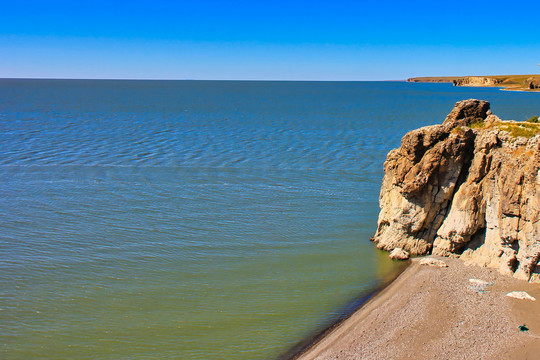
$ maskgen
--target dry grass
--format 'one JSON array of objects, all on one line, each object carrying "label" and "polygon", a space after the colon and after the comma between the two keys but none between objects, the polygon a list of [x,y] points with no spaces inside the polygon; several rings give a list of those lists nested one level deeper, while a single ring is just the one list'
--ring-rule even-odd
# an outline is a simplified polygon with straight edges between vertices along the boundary
[{"label": "dry grass", "polygon": [[469,125],[470,128],[473,129],[481,129],[485,127],[485,124],[483,120],[479,120]]},{"label": "dry grass", "polygon": [[[511,152],[513,158],[523,157],[525,159],[534,156],[535,152],[532,150],[528,149],[524,147],[518,147]],[[525,169],[526,170],[525,172],[529,171],[526,169]]]},{"label": "dry grass", "polygon": [[506,131],[513,137],[521,137],[530,138],[539,134],[540,134],[540,124],[531,123],[523,122],[500,122],[493,125],[500,130]]},{"label": "dry grass", "polygon": [[[505,121],[501,122],[493,123],[487,126],[484,121],[480,120],[469,125],[468,127],[472,129],[483,130],[489,130],[496,129],[506,131],[513,137],[521,137],[530,138],[540,134],[540,123],[525,122]],[[458,127],[452,130],[452,133],[464,134],[464,129],[461,127]]]}]

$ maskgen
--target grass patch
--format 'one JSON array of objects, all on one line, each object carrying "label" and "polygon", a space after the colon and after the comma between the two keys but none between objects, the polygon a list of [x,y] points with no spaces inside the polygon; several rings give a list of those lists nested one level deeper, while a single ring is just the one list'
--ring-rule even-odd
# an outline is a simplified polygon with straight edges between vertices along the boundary
[{"label": "grass patch", "polygon": [[530,129],[538,129],[540,128],[540,124],[531,123],[527,122],[522,122],[518,123],[515,123],[518,125],[525,128]]},{"label": "grass patch", "polygon": [[540,123],[531,120],[517,122],[515,121],[505,121],[486,124],[483,119],[479,119],[465,127],[459,126],[453,129],[450,133],[462,135],[469,129],[488,130],[494,130],[494,129],[508,132],[510,136],[515,138],[520,137],[530,138],[540,134]]},{"label": "grass patch", "polygon": [[529,123],[521,122],[505,122],[497,124],[497,128],[501,130],[506,131],[513,137],[521,137],[530,138],[536,135],[540,134],[540,124]]},{"label": "grass patch", "polygon": [[485,127],[485,124],[483,120],[477,120],[469,125],[470,128],[473,129],[480,129]]},{"label": "grass patch", "polygon": [[527,121],[527,122],[534,123],[538,123],[538,116],[534,116],[530,117]]}]

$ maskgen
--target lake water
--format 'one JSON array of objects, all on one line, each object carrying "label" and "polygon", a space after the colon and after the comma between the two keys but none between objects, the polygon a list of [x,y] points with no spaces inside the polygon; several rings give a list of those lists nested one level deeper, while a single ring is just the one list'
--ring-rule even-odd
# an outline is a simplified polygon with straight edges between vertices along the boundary
[{"label": "lake water", "polygon": [[5,79],[0,82],[0,357],[8,359],[273,359],[337,318],[350,301],[378,285],[396,266],[368,242],[376,227],[383,160],[409,129],[441,122],[457,101],[468,98],[491,100],[493,112],[504,118],[523,119],[540,113],[539,94],[476,88],[456,88],[446,84],[414,84],[395,82],[274,82],[11,80]]}]

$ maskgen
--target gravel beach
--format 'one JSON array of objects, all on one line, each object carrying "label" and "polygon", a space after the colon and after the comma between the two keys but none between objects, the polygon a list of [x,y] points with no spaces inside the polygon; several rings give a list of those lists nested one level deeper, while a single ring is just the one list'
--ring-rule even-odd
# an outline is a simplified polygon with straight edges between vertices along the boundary
[{"label": "gravel beach", "polygon": [[[341,324],[297,358],[302,360],[315,359],[476,359],[540,359],[540,284],[532,284],[499,274],[495,269],[467,266],[460,259],[440,258],[449,266],[443,268],[421,265],[418,258],[392,283]],[[538,300],[535,301],[516,299],[505,295],[512,291],[525,291]],[[527,331],[519,330],[522,325],[526,325]]]}]

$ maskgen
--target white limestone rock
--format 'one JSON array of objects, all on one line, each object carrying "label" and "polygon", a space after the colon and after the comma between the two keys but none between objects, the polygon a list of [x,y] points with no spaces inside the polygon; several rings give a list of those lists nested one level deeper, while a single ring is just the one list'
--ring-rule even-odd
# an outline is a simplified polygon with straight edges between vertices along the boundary
[{"label": "white limestone rock", "polygon": [[401,248],[396,248],[390,252],[389,257],[394,260],[405,260],[409,259],[409,253]]},{"label": "white limestone rock", "polygon": [[448,267],[448,266],[444,261],[437,259],[429,257],[428,257],[420,260],[420,265],[424,265],[438,267],[442,268],[444,267]]},{"label": "white limestone rock", "polygon": [[527,300],[536,301],[536,299],[524,291],[514,291],[507,294],[506,295],[506,296],[518,299],[523,299]]}]

